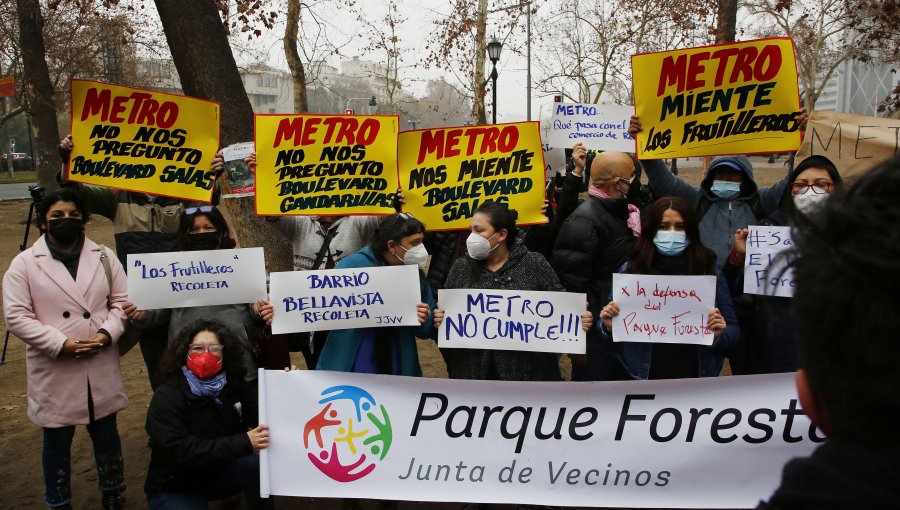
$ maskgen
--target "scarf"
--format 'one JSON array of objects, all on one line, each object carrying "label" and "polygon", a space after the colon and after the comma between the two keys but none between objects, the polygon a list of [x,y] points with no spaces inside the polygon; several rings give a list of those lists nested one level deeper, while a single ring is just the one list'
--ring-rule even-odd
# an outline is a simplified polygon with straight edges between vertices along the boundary
[{"label": "scarf", "polygon": [[[635,237],[640,237],[641,233],[641,224],[640,211],[634,204],[627,204],[629,213],[627,221],[627,225]],[[590,196],[602,199],[611,199],[603,190],[594,186],[590,186],[588,192]]]},{"label": "scarf", "polygon": [[189,385],[192,394],[198,397],[211,397],[215,400],[217,404],[222,404],[218,397],[226,383],[226,374],[224,370],[215,376],[205,380],[199,378],[185,366],[182,366],[182,371]]},{"label": "scarf", "polygon": [[60,261],[66,268],[74,280],[77,276],[77,271],[86,235],[82,233],[71,251],[66,252],[61,250],[50,240],[49,236],[45,236],[45,241],[52,258]]}]

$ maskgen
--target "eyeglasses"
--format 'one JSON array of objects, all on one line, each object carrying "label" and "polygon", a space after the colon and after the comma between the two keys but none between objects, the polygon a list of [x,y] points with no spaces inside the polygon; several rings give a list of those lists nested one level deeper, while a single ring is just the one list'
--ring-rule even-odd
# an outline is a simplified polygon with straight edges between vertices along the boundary
[{"label": "eyeglasses", "polygon": [[224,346],[220,344],[191,344],[189,349],[191,354],[201,354],[205,352],[208,352],[216,356],[221,358],[224,350]]},{"label": "eyeglasses", "polygon": [[191,215],[195,214],[199,212],[206,213],[210,213],[214,207],[210,205],[206,205],[204,206],[185,208],[184,213],[187,215]]},{"label": "eyeglasses", "polygon": [[803,182],[796,182],[791,185],[792,194],[797,195],[805,193],[807,189],[811,189],[816,194],[825,194],[829,193],[833,187],[833,183],[820,181],[810,184]]}]

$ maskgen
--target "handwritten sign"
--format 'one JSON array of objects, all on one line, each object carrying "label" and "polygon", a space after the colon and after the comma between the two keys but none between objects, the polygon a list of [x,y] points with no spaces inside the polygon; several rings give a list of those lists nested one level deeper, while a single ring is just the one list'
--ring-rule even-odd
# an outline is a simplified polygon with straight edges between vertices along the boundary
[{"label": "handwritten sign", "polygon": [[634,82],[636,113],[644,126],[636,141],[639,159],[650,159],[744,153],[764,153],[794,151],[800,146],[799,119],[799,93],[793,44],[791,38],[772,38],[752,41],[636,55],[632,56],[633,75],[646,77]]},{"label": "handwritten sign", "polygon": [[307,215],[390,214],[395,212],[393,202],[398,187],[397,166],[397,138],[399,121],[397,116],[282,115],[255,115],[255,138],[257,153],[256,192],[256,206],[258,215]]},{"label": "handwritten sign", "polygon": [[255,151],[254,142],[242,142],[225,147],[221,151],[224,161],[225,173],[228,180],[229,188],[229,193],[223,194],[223,198],[233,198],[249,196],[253,196],[255,188],[253,175],[244,161],[245,158]]},{"label": "handwritten sign", "polygon": [[246,248],[128,255],[128,298],[141,310],[178,307],[188,307],[255,302],[266,297],[266,279],[263,248]]},{"label": "handwritten sign", "polygon": [[500,290],[440,289],[439,294],[441,306],[445,311],[444,320],[438,332],[438,346],[449,348],[467,348],[584,354],[586,350],[585,335],[582,329],[581,315],[585,309],[586,295],[572,293]]},{"label": "handwritten sign", "polygon": [[211,101],[91,81],[71,80],[72,115],[71,128],[74,148],[70,155],[68,178],[72,181],[205,202],[211,202],[215,178],[209,171],[219,144],[219,104]]},{"label": "handwritten sign", "polygon": [[816,111],[811,116],[803,143],[794,160],[798,162],[812,155],[821,155],[830,159],[836,166],[844,178],[864,173],[880,162],[893,156],[900,151],[900,120],[896,119],[862,116],[836,112]]},{"label": "handwritten sign", "polygon": [[570,147],[579,142],[583,143],[585,148],[608,151],[634,152],[634,140],[627,132],[631,116],[634,114],[634,108],[630,106],[591,104],[570,104],[556,103],[550,131],[550,143],[555,146],[564,147]]},{"label": "handwritten sign", "polygon": [[796,284],[792,267],[793,257],[786,251],[793,248],[793,244],[790,227],[760,226],[749,226],[744,271],[744,293],[786,297],[792,297]]},{"label": "handwritten sign", "polygon": [[411,212],[431,230],[466,229],[477,207],[487,199],[507,204],[519,213],[518,224],[544,223],[548,220],[540,212],[544,198],[545,169],[538,121],[520,123],[410,131],[400,133],[400,176],[405,196],[405,211]]},{"label": "handwritten sign", "polygon": [[711,345],[714,337],[712,331],[706,327],[709,313],[715,306],[716,276],[674,276],[613,274],[613,299],[620,308],[619,315],[613,319],[613,341],[648,342]]},{"label": "handwritten sign", "polygon": [[404,265],[366,268],[278,272],[270,274],[270,298],[274,307],[273,334],[285,333],[372,327],[405,326],[419,326],[416,305],[420,302],[419,274],[417,266]]}]

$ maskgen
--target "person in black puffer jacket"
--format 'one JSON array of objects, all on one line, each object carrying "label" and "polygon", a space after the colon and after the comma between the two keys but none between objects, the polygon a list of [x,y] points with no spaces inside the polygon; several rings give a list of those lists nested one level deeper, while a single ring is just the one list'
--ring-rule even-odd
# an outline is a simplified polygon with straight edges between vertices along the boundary
[{"label": "person in black puffer jacket", "polygon": [[145,484],[150,509],[205,509],[207,501],[226,498],[242,491],[250,510],[274,508],[272,500],[260,497],[258,451],[267,447],[269,436],[267,425],[258,425],[258,400],[256,383],[244,381],[244,369],[241,343],[227,326],[217,321],[200,319],[185,326],[169,344],[160,368],[167,381],[158,387],[151,401],[145,426],[151,440],[151,458]]}]

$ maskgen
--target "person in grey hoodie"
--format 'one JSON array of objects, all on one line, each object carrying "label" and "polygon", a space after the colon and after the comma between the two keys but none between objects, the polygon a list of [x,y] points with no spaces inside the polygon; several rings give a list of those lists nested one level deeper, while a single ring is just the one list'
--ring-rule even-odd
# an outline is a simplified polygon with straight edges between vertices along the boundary
[{"label": "person in grey hoodie", "polygon": [[[726,262],[734,243],[734,231],[756,224],[776,211],[780,200],[788,183],[788,175],[770,187],[759,188],[754,179],[752,164],[745,155],[715,157],[711,163],[699,187],[695,187],[669,171],[662,160],[642,160],[650,187],[656,196],[674,196],[687,200],[695,209],[700,219],[699,228],[702,243],[716,253],[716,267],[720,268]],[[639,118],[632,115],[628,133],[633,137],[642,130]],[[807,116],[805,110],[801,110],[800,128],[801,134],[805,128]]]}]

